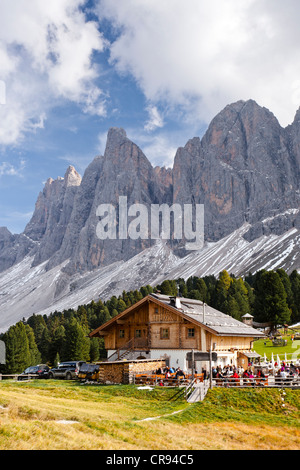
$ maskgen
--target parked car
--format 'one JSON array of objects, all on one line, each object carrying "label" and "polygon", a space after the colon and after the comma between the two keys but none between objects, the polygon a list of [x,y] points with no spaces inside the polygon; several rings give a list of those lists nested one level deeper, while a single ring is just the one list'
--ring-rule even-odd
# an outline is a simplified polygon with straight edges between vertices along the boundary
[{"label": "parked car", "polygon": [[85,363],[80,366],[80,368],[78,374],[78,378],[82,381],[87,380],[85,381],[90,380],[94,381],[97,380],[98,376],[99,369],[99,365],[95,364],[91,364]]},{"label": "parked car", "polygon": [[44,379],[48,379],[49,378],[49,374],[50,368],[45,364],[42,364],[38,365],[29,367],[22,372],[18,377],[18,380],[27,380],[30,378]]},{"label": "parked car", "polygon": [[76,378],[78,374],[80,366],[86,362],[84,361],[67,361],[69,362],[64,362],[60,363],[57,367],[53,368],[49,371],[49,378],[52,379],[65,379],[70,380]]}]

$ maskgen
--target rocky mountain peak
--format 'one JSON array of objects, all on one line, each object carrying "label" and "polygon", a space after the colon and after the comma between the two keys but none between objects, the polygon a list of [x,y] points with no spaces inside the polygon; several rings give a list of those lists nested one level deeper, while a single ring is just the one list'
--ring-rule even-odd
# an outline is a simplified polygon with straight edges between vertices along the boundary
[{"label": "rocky mountain peak", "polygon": [[[66,308],[70,308],[69,299],[72,295],[76,302],[82,302],[82,289],[88,288],[87,302],[101,294],[110,297],[113,291],[134,288],[153,282],[156,277],[174,279],[190,275],[217,273],[224,269],[241,274],[272,266],[281,267],[287,270],[299,269],[300,223],[300,108],[296,114],[294,122],[284,130],[272,113],[251,99],[226,106],[213,120],[202,138],[194,137],[176,151],[173,168],[153,167],[140,148],[128,138],[124,129],[115,127],[109,128],[104,156],[95,157],[81,178],[73,166],[69,166],[63,178],[48,179],[38,197],[32,218],[21,235],[13,235],[5,228],[0,228],[0,276],[2,285],[6,282],[8,292],[15,283],[15,294],[0,297],[1,315],[10,318],[12,310],[16,316],[24,316],[55,305],[58,299],[62,299]],[[123,230],[123,238],[120,234],[118,205],[121,196],[126,196],[128,207],[140,202],[151,213],[151,204],[180,204],[204,204],[205,246],[200,252],[185,252],[184,240],[155,241],[148,237],[133,239]],[[116,208],[115,215],[116,239],[98,238],[96,229],[100,219],[98,208],[103,204],[110,204]],[[40,284],[40,276],[44,276],[44,284]],[[130,224],[134,215],[127,217]],[[176,274],[170,268],[176,266]],[[23,267],[20,273],[20,261]],[[32,268],[41,265],[39,269]]]},{"label": "rocky mountain peak", "polygon": [[105,152],[105,156],[110,155],[123,144],[127,142],[127,135],[124,129],[115,127],[111,127],[113,128],[110,128],[107,135],[107,139]]},{"label": "rocky mountain peak", "polygon": [[66,187],[73,186],[80,186],[82,178],[73,166],[69,166],[65,174],[64,179],[64,183]]},{"label": "rocky mountain peak", "polygon": [[115,139],[117,137],[121,139],[123,138],[127,138],[127,134],[125,130],[123,128],[115,127],[111,127],[108,131],[107,140],[110,141],[111,139]]},{"label": "rocky mountain peak", "polygon": [[[100,204],[111,204],[117,208],[120,196],[127,196],[128,205],[140,202],[148,207],[152,204],[205,204],[205,237],[207,241],[218,241],[239,228],[246,222],[253,226],[247,237],[252,239],[262,234],[266,225],[261,222],[270,217],[277,217],[273,225],[273,232],[278,233],[298,224],[293,211],[283,220],[276,216],[299,207],[299,186],[300,126],[295,125],[300,119],[300,108],[296,114],[295,123],[287,130],[282,128],[274,115],[267,109],[258,105],[254,100],[244,101],[240,100],[225,107],[212,121],[202,139],[194,137],[176,152],[173,168],[153,167],[141,149],[129,139],[124,128],[112,127],[108,130],[105,154],[94,159],[81,177],[73,166],[69,166],[63,178],[48,179],[38,198],[33,216],[23,233],[35,244],[35,265],[47,260],[49,269],[69,259],[70,272],[88,271],[115,261],[126,260],[143,250],[148,243],[140,240],[99,240],[96,235],[96,227],[99,220],[96,213]],[[8,234],[3,232],[2,237],[7,252],[12,240]],[[8,263],[3,261],[3,266],[7,267]]]},{"label": "rocky mountain peak", "polygon": [[10,239],[8,238],[10,238],[12,234],[11,233],[8,229],[7,227],[0,227],[0,240]]}]

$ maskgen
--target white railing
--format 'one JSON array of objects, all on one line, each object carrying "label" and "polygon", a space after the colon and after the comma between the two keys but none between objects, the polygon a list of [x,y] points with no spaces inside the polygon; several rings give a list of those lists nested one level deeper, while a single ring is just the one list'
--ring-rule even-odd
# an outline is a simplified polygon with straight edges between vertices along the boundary
[{"label": "white railing", "polygon": [[230,377],[214,378],[212,380],[212,386],[215,387],[278,387],[289,387],[300,388],[300,376],[288,376],[284,377],[278,376],[266,376],[265,378],[257,377],[243,377],[235,378],[228,376]]}]

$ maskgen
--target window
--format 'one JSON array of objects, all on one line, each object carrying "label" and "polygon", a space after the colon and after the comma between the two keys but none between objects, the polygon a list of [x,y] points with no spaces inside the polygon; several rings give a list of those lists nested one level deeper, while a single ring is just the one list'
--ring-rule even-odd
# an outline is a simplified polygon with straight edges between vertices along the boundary
[{"label": "window", "polygon": [[188,328],[187,331],[187,337],[190,338],[194,338],[195,336],[195,329],[193,328]]},{"label": "window", "polygon": [[160,339],[169,339],[169,328],[161,328],[160,331]]},{"label": "window", "polygon": [[126,330],[122,329],[120,330],[119,331],[119,338],[124,338],[125,336],[125,331]]},{"label": "window", "polygon": [[135,336],[136,338],[140,338],[142,335],[142,333],[140,329],[135,331]]}]

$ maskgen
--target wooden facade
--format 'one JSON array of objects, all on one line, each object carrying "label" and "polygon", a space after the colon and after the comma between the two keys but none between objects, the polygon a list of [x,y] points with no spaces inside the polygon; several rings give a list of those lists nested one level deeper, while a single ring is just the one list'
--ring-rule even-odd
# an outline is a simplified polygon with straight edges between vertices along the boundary
[{"label": "wooden facade", "polygon": [[101,327],[90,334],[90,336],[103,336],[106,350],[115,350],[124,348],[130,343],[133,349],[139,350],[162,349],[184,349],[209,350],[205,345],[210,343],[211,333],[202,330],[201,326],[197,325],[176,312],[170,310],[171,308],[156,302],[152,299],[146,298],[108,322]]},{"label": "wooden facade", "polygon": [[[152,354],[146,358],[153,358],[156,350],[156,359],[170,357],[172,362],[179,364],[178,353],[181,352],[181,362],[185,353],[192,350],[206,352],[213,350],[220,354],[225,353],[232,356],[236,351],[245,350],[251,350],[253,339],[253,328],[250,335],[236,331],[231,334],[220,334],[212,327],[202,322],[203,319],[201,315],[192,318],[184,311],[169,303],[164,302],[152,295],[149,295],[92,332],[90,336],[100,336],[104,337],[106,351],[112,354],[117,351],[134,351],[138,353],[135,358],[144,357],[143,353]],[[115,354],[114,361],[118,358]]]}]

